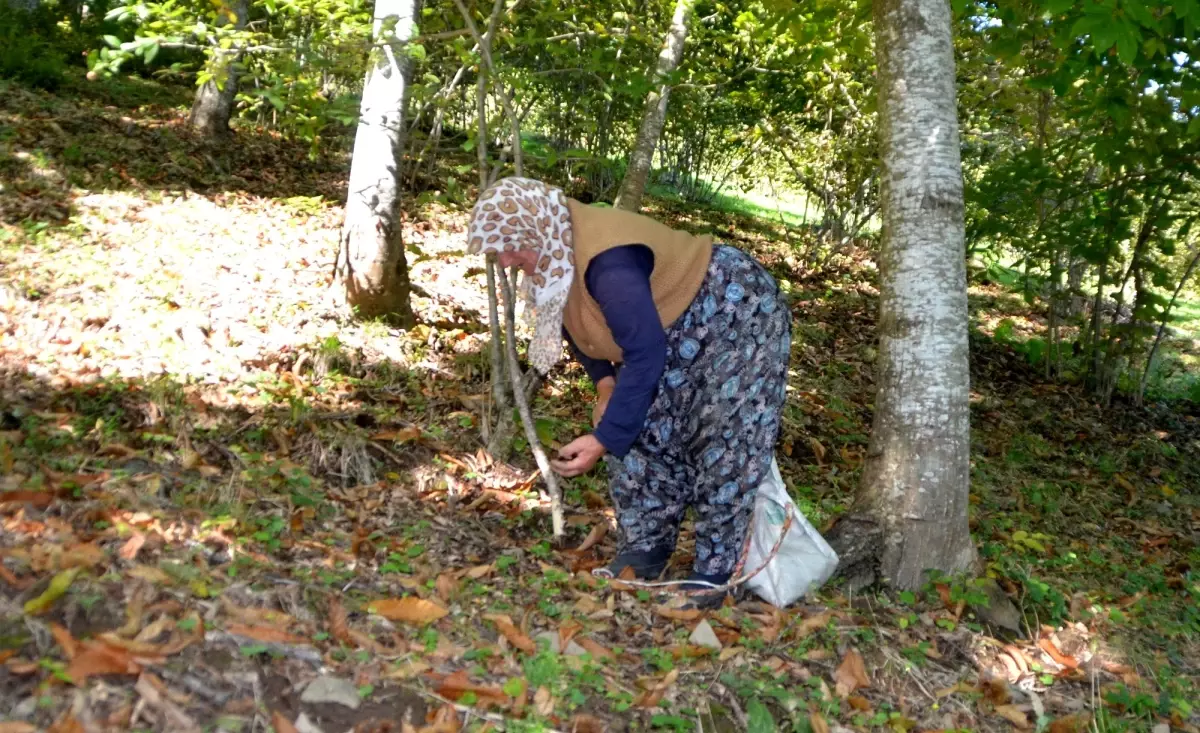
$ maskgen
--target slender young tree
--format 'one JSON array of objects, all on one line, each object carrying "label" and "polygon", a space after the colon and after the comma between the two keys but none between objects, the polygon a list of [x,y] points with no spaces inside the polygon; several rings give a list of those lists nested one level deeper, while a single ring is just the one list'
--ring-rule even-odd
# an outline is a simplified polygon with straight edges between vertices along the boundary
[{"label": "slender young tree", "polygon": [[875,0],[874,11],[878,68],[883,228],[880,259],[880,312],[876,402],[862,497],[882,527],[881,575],[894,587],[919,588],[927,571],[962,572],[974,566],[975,550],[968,529],[969,435],[968,315],[964,247],[964,201],[956,110],[955,69],[951,33],[951,10],[948,0]]},{"label": "slender young tree", "polygon": [[414,63],[406,46],[413,36],[421,0],[376,0],[373,32],[374,46],[361,100],[360,115],[352,157],[347,202],[336,273],[345,289],[346,300],[363,317],[384,317],[400,326],[413,323],[408,270],[401,237],[400,194],[405,128],[404,120]]},{"label": "slender young tree", "polygon": [[[237,51],[214,48],[213,67],[214,78],[207,81],[197,89],[189,119],[189,125],[194,132],[207,139],[219,139],[230,134],[230,122],[238,89],[238,66],[241,56]],[[235,29],[240,30],[246,26],[249,9],[247,0],[237,0],[231,10],[232,18],[226,18],[227,24],[231,19]]]},{"label": "slender young tree", "polygon": [[665,123],[671,87],[667,83],[667,78],[678,66],[682,58],[688,31],[688,21],[694,0],[676,0],[673,17],[657,61],[653,79],[655,86],[647,96],[639,131],[629,158],[627,170],[614,203],[614,207],[632,211],[639,211],[650,172],[654,154]]}]

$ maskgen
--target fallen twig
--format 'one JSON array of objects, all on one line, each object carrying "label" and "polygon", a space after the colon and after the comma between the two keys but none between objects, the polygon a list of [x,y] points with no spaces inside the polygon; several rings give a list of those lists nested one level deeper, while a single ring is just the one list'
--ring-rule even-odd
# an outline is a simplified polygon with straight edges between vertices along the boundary
[{"label": "fallen twig", "polygon": [[218,643],[227,642],[236,644],[240,646],[264,646],[269,653],[293,658],[312,663],[319,663],[323,660],[320,652],[312,646],[287,644],[276,642],[265,642],[219,630],[210,630],[205,632],[205,643]]}]

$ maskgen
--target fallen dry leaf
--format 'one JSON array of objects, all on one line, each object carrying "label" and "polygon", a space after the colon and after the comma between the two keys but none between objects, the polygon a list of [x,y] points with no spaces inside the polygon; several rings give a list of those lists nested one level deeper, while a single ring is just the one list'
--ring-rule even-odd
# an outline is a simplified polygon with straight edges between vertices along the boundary
[{"label": "fallen dry leaf", "polygon": [[140,532],[135,532],[124,544],[118,553],[121,558],[128,561],[133,561],[142,547],[143,547],[146,541],[146,536]]},{"label": "fallen dry leaf", "polygon": [[596,598],[590,595],[581,593],[574,606],[575,610],[584,615],[588,615],[607,610],[606,606]]},{"label": "fallen dry leaf", "polygon": [[1131,666],[1109,661],[1102,661],[1101,666],[1104,671],[1114,675],[1120,676],[1124,683],[1131,686],[1137,684],[1139,677],[1136,671]]},{"label": "fallen dry leaf", "polygon": [[170,576],[165,572],[158,568],[144,565],[138,565],[126,571],[126,575],[154,584],[161,585],[170,584],[171,580]]},{"label": "fallen dry leaf", "polygon": [[[166,646],[137,639],[130,640],[121,637],[114,633],[109,632],[100,634],[96,638],[115,648],[123,649],[138,658],[165,657]],[[173,626],[175,621],[166,619]]]},{"label": "fallen dry leaf", "polygon": [[603,721],[593,716],[582,713],[578,713],[570,721],[566,729],[567,733],[604,733],[606,726]]},{"label": "fallen dry leaf", "polygon": [[473,579],[479,579],[489,574],[494,570],[493,565],[489,564],[472,567],[466,573],[466,577]]},{"label": "fallen dry leaf", "polygon": [[[431,723],[418,729],[412,729],[412,733],[458,733],[461,729],[457,716],[457,709],[452,705],[445,705],[434,714]],[[407,733],[408,727],[402,730]]]},{"label": "fallen dry leaf", "polygon": [[870,679],[866,672],[863,658],[857,650],[851,649],[846,654],[834,675],[836,695],[844,700],[857,689],[870,686]]},{"label": "fallen dry leaf", "polygon": [[528,636],[518,629],[510,617],[502,614],[489,614],[482,617],[486,620],[492,621],[496,626],[499,632],[515,647],[529,654],[535,654],[537,650],[536,644]]},{"label": "fallen dry leaf", "polygon": [[8,722],[0,722],[0,733],[38,733],[38,728],[31,724],[20,721],[10,721]]},{"label": "fallen dry leaf", "polygon": [[377,432],[371,436],[371,440],[395,442],[408,442],[420,438],[422,434],[421,428],[417,426],[410,426],[394,430],[386,430]]},{"label": "fallen dry leaf", "polygon": [[13,658],[5,662],[6,668],[10,673],[21,676],[25,676],[33,674],[37,672],[41,669],[41,664],[36,661],[31,661],[18,658]]},{"label": "fallen dry leaf", "polygon": [[272,712],[271,724],[276,733],[300,733],[294,725],[283,713],[276,710]]},{"label": "fallen dry leaf", "polygon": [[1039,647],[1049,655],[1057,664],[1068,669],[1077,669],[1079,666],[1079,662],[1071,656],[1066,655],[1061,652],[1050,638],[1046,637],[1039,640]]},{"label": "fallen dry leaf", "polygon": [[798,624],[795,633],[796,638],[803,638],[828,625],[834,617],[833,611],[825,611],[816,615],[806,618]]},{"label": "fallen dry leaf", "polygon": [[65,569],[77,567],[84,568],[89,568],[106,561],[106,555],[102,549],[93,542],[76,544],[64,550],[60,562],[60,568]]},{"label": "fallen dry leaf", "polygon": [[1091,722],[1090,716],[1084,713],[1078,713],[1053,720],[1048,726],[1047,733],[1082,733],[1090,728]]},{"label": "fallen dry leaf", "polygon": [[186,621],[190,627],[190,631],[180,633],[162,647],[161,652],[162,656],[170,656],[178,653],[194,643],[203,642],[205,634],[205,625],[197,611],[191,611],[181,619],[179,626]]},{"label": "fallen dry leaf", "polygon": [[574,638],[583,628],[582,624],[573,620],[568,620],[560,625],[558,632],[560,644],[560,649],[565,650]]},{"label": "fallen dry leaf", "polygon": [[368,611],[379,615],[390,620],[415,625],[423,625],[434,622],[448,614],[448,610],[435,602],[413,596],[398,599],[384,599],[372,602],[368,607]]},{"label": "fallen dry leaf", "polygon": [[435,691],[440,695],[454,701],[458,701],[461,696],[468,692],[474,693],[479,704],[483,706],[494,705],[502,707],[507,705],[511,699],[501,688],[472,684],[469,679],[465,670],[458,670],[452,674],[442,677]]},{"label": "fallen dry leaf", "polygon": [[678,668],[674,668],[667,673],[662,679],[658,681],[637,700],[634,704],[639,707],[646,708],[652,708],[657,707],[665,694],[675,683],[679,674]]},{"label": "fallen dry leaf", "polygon": [[600,522],[592,529],[582,543],[573,552],[581,554],[587,551],[596,545],[606,536],[608,529],[608,524],[605,522]]},{"label": "fallen dry leaf", "polygon": [[1025,729],[1030,727],[1027,715],[1014,705],[1000,705],[995,708],[995,713],[1004,718],[1019,728]]},{"label": "fallen dry leaf", "polygon": [[449,602],[457,591],[458,587],[458,583],[451,573],[442,573],[437,578],[435,584],[436,591],[439,597],[445,602]]},{"label": "fallen dry leaf", "polygon": [[819,466],[823,466],[826,449],[815,437],[809,436],[810,447],[816,458]]},{"label": "fallen dry leaf", "polygon": [[308,640],[293,634],[281,628],[266,626],[252,626],[230,621],[224,628],[229,633],[267,643],[300,644],[308,643]]},{"label": "fallen dry leaf", "polygon": [[689,609],[673,608],[663,605],[659,605],[654,608],[656,614],[669,619],[680,621],[691,621],[699,619],[704,613],[702,610],[693,608]]},{"label": "fallen dry leaf", "polygon": [[616,578],[609,580],[609,588],[614,591],[635,592],[639,588],[629,581],[636,581],[636,573],[632,566],[627,566],[618,574]]},{"label": "fallen dry leaf", "polygon": [[1030,662],[1022,650],[1012,645],[1006,645],[1002,648],[1015,662],[1021,675],[1028,674],[1030,669]]},{"label": "fallen dry leaf", "polygon": [[612,660],[616,659],[615,654],[610,650],[598,642],[590,638],[584,637],[576,638],[577,643],[597,660]]},{"label": "fallen dry leaf", "polygon": [[390,679],[398,679],[402,680],[411,679],[425,673],[431,669],[430,665],[423,662],[410,660],[401,663],[384,676]]},{"label": "fallen dry leaf", "polygon": [[935,697],[939,699],[951,695],[959,693],[971,694],[977,692],[978,688],[964,681],[960,681],[953,686],[936,691]]},{"label": "fallen dry leaf", "polygon": [[819,713],[814,712],[810,714],[809,719],[812,733],[829,733],[829,727],[824,717]]},{"label": "fallen dry leaf", "polygon": [[286,629],[296,624],[296,619],[287,613],[273,609],[262,607],[240,607],[222,596],[221,603],[223,609],[229,615],[238,621],[250,625],[260,625],[265,624]]},{"label": "fallen dry leaf", "polygon": [[534,696],[534,708],[538,715],[543,717],[547,717],[551,715],[554,709],[554,700],[551,692],[548,687],[542,686],[537,689]]},{"label": "fallen dry leaf", "polygon": [[0,506],[9,503],[27,503],[37,508],[43,508],[50,505],[56,496],[51,492],[45,491],[23,490],[16,490],[14,491],[0,492]]},{"label": "fallen dry leaf", "polygon": [[85,733],[86,730],[81,722],[69,711],[68,711],[48,728],[46,729],[46,733]]},{"label": "fallen dry leaf", "polygon": [[134,588],[132,595],[125,609],[126,620],[125,624],[114,632],[117,636],[126,637],[134,637],[143,627],[143,618],[145,614],[146,587],[137,583]]},{"label": "fallen dry leaf", "polygon": [[329,627],[330,635],[336,640],[353,647],[357,645],[350,633],[347,618],[347,614],[341,603],[335,598],[331,598],[328,605]]},{"label": "fallen dry leaf", "polygon": [[137,642],[144,643],[153,641],[164,633],[176,627],[176,622],[168,616],[164,615],[158,619],[137,632],[133,639]]},{"label": "fallen dry leaf", "polygon": [[80,686],[88,677],[108,674],[131,675],[140,673],[141,667],[133,658],[132,654],[127,650],[115,647],[102,642],[89,640],[80,642],[78,652],[64,672],[75,685]]},{"label": "fallen dry leaf", "polygon": [[0,563],[0,580],[2,580],[10,586],[18,590],[23,590],[31,585],[35,580],[31,578],[22,580]]},{"label": "fallen dry leaf", "polygon": [[63,650],[64,654],[68,660],[74,659],[78,651],[78,643],[70,632],[64,627],[56,623],[51,623],[50,628],[52,635],[56,641]]},{"label": "fallen dry leaf", "polygon": [[864,712],[870,711],[871,707],[870,702],[864,697],[856,695],[852,695],[847,698],[847,702],[856,710]]},{"label": "fallen dry leaf", "polygon": [[1005,679],[990,676],[981,678],[978,688],[979,691],[983,693],[983,698],[995,705],[1002,705],[1011,701],[1008,683]]}]

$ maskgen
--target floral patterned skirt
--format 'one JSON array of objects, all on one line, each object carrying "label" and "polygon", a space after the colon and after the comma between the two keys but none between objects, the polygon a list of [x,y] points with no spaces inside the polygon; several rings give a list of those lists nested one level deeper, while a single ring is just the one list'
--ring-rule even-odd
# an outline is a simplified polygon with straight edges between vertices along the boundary
[{"label": "floral patterned skirt", "polygon": [[611,492],[623,540],[622,551],[647,551],[674,547],[686,508],[695,509],[696,550],[694,571],[708,575],[729,574],[737,563],[750,522],[758,485],[768,474],[778,435],[791,343],[791,312],[775,281],[755,259],[733,247],[717,244],[704,282],[688,310],[667,331],[667,364],[642,432],[625,458],[608,457]]}]

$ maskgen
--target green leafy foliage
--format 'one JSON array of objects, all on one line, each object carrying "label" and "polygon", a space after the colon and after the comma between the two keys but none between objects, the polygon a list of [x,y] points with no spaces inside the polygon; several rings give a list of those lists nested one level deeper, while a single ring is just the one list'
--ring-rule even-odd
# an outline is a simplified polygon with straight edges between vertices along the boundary
[{"label": "green leafy foliage", "polygon": [[5,3],[0,5],[0,77],[14,78],[32,86],[55,90],[61,82],[66,63],[61,34],[53,16],[40,8],[30,11],[22,10]]}]

